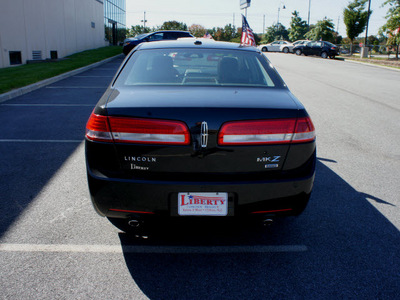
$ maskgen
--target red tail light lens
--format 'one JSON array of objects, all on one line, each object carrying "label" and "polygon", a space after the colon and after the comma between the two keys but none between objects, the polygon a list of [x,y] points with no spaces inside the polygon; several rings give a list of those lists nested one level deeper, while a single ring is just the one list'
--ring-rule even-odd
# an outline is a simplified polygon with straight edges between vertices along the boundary
[{"label": "red tail light lens", "polygon": [[241,121],[236,121],[225,123],[222,127],[219,133],[218,140],[219,145],[247,145],[251,144],[255,145],[260,144],[282,144],[294,142],[305,142],[315,140],[315,134],[314,127],[309,117],[297,119],[296,118],[284,119],[259,120]]},{"label": "red tail light lens", "polygon": [[103,116],[92,113],[87,123],[86,128],[86,137],[91,140],[100,141],[110,142],[112,141],[112,137],[109,126],[108,121],[106,116]]},{"label": "red tail light lens", "polygon": [[308,117],[304,117],[306,118],[300,118],[297,120],[296,127],[294,135],[292,139],[292,143],[296,143],[313,141],[316,137],[315,133],[315,129],[313,124],[310,118]]},{"label": "red tail light lens", "polygon": [[168,144],[187,145],[190,141],[188,128],[185,123],[179,121],[175,121],[151,119],[127,118],[117,117],[109,117],[109,120],[113,138],[115,142],[134,143],[157,144]]},{"label": "red tail light lens", "polygon": [[186,145],[190,143],[190,138],[189,131],[185,123],[178,121],[133,118],[100,116],[93,113],[92,114],[87,124],[86,132],[86,136],[89,140],[108,142],[131,143],[154,144],[165,144]]}]

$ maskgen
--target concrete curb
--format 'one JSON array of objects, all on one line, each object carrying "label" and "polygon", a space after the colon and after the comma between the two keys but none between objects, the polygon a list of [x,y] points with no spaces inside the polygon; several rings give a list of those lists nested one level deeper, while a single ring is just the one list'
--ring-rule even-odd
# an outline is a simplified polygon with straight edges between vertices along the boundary
[{"label": "concrete curb", "polygon": [[344,59],[345,62],[349,62],[359,64],[381,68],[389,70],[392,70],[400,72],[400,69],[391,67],[383,66],[378,64],[374,64],[370,63],[357,61],[348,59]]},{"label": "concrete curb", "polygon": [[97,67],[104,64],[109,62],[123,55],[122,53],[118,55],[114,56],[92,64],[71,71],[40,81],[27,86],[15,89],[6,93],[0,94],[0,103],[7,101],[14,98],[25,94],[40,88],[51,84],[61,80],[78,74],[88,70],[92,68]]}]

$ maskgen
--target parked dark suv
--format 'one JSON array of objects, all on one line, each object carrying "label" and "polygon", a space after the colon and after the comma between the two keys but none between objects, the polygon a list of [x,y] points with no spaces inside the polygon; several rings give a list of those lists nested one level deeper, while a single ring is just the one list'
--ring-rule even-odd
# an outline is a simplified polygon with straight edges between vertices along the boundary
[{"label": "parked dark suv", "polygon": [[305,55],[315,55],[323,57],[321,58],[326,58],[328,57],[333,59],[337,55],[339,55],[339,47],[329,42],[323,41],[314,41],[304,44],[295,46],[292,51],[298,55],[304,54]]},{"label": "parked dark suv", "polygon": [[135,47],[139,44],[145,42],[149,42],[165,40],[176,40],[179,38],[190,37],[194,37],[193,35],[186,31],[170,30],[164,30],[162,31],[158,31],[150,33],[146,33],[138,35],[135,37],[133,37],[125,39],[123,47],[123,53],[126,55]]}]

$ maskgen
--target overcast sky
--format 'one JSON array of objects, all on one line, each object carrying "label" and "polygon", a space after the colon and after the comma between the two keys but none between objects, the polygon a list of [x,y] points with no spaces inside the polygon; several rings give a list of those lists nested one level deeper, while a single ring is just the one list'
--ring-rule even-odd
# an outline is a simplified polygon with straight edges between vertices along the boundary
[{"label": "overcast sky", "polygon": [[[185,23],[189,26],[193,24],[199,24],[207,28],[218,27],[222,27],[229,23],[233,24],[237,27],[241,27],[241,13],[244,14],[244,10],[240,10],[240,0],[144,0],[140,1],[134,0],[126,0],[127,18],[127,27],[143,24],[143,12],[146,11],[146,17],[147,21],[146,26],[150,27],[160,25],[165,21],[174,20]],[[307,21],[308,15],[309,1],[311,1],[310,14],[310,23],[315,24],[318,20],[322,20],[325,16],[333,20],[336,31],[339,26],[339,32],[344,38],[346,35],[345,26],[343,22],[343,10],[348,4],[349,0],[287,0],[283,1],[277,0],[252,0],[251,5],[247,10],[247,17],[250,27],[257,33],[263,33],[263,22],[265,15],[265,28],[277,23],[278,15],[278,9],[280,6],[279,21],[287,28],[289,27],[292,13],[295,9],[299,12],[302,19]],[[373,10],[370,20],[368,35],[377,34],[380,27],[385,24],[385,16],[389,7],[380,7],[385,0],[371,0],[371,10]]]}]

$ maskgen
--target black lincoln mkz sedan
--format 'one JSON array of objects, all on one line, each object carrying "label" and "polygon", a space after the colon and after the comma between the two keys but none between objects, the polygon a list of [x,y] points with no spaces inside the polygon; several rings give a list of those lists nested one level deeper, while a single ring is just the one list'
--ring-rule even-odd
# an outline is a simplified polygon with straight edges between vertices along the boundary
[{"label": "black lincoln mkz sedan", "polygon": [[237,44],[198,39],[187,39],[179,41],[146,43],[140,45],[126,57],[111,84],[94,109],[87,123],[86,134],[86,156],[88,183],[92,201],[96,211],[124,231],[129,231],[144,223],[163,218],[197,221],[239,219],[261,219],[300,214],[306,206],[313,186],[316,156],[315,132],[313,124],[303,105],[290,91],[266,57],[254,47],[244,47]]}]

